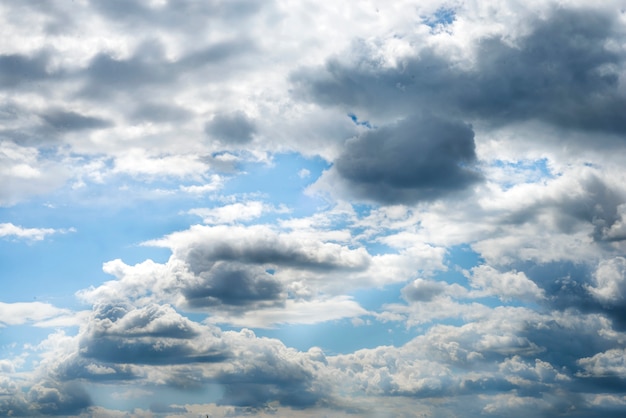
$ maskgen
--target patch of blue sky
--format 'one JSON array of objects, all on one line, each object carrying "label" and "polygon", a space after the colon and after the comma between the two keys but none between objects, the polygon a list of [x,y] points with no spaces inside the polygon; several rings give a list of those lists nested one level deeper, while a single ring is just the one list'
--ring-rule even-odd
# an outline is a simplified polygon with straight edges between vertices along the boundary
[{"label": "patch of blue sky", "polygon": [[490,168],[498,171],[500,175],[494,176],[504,189],[508,189],[516,185],[526,183],[535,183],[554,178],[555,174],[551,170],[549,166],[549,162],[547,158],[540,158],[542,159],[513,161],[501,160],[496,160],[490,163]]},{"label": "patch of blue sky", "polygon": [[456,19],[456,13],[454,9],[446,8],[443,7],[436,10],[435,13],[422,19],[423,23],[430,27],[434,29],[441,26],[446,26],[452,24]]},{"label": "patch of blue sky", "polygon": [[375,127],[367,120],[360,120],[356,114],[352,113],[348,113],[348,115],[347,115],[352,121],[355,125],[365,127],[369,129],[373,129]]},{"label": "patch of blue sky", "polygon": [[0,238],[0,277],[4,278],[2,301],[7,302],[29,301],[33,298],[55,304],[63,302],[63,306],[75,306],[73,294],[79,290],[113,278],[102,272],[102,263],[119,258],[129,265],[142,262],[149,258],[159,262],[165,262],[171,254],[168,249],[140,246],[143,241],[158,238],[168,233],[187,228],[193,216],[178,214],[188,204],[172,206],[172,201],[138,201],[135,205],[126,207],[68,205],[49,207],[41,205],[19,205],[0,210],[3,221],[27,228],[73,229],[67,232],[48,235],[42,241],[31,241],[9,237]]},{"label": "patch of blue sky", "polygon": [[243,163],[241,167],[242,173],[228,180],[221,192],[225,195],[245,196],[250,195],[257,195],[262,196],[270,203],[277,206],[283,204],[291,209],[291,217],[310,216],[326,203],[321,199],[305,194],[306,188],[316,180],[324,170],[328,169],[330,164],[321,158],[317,157],[308,158],[300,154],[294,153],[274,154],[271,164],[260,162],[253,162]]},{"label": "patch of blue sky", "polygon": [[452,284],[457,284],[468,288],[468,280],[464,273],[464,271],[481,264],[482,260],[478,253],[474,252],[469,245],[465,244],[449,247],[444,260],[444,265],[448,268],[445,270],[438,271],[428,280],[440,281]]},{"label": "patch of blue sky", "polygon": [[359,289],[351,293],[351,295],[354,299],[357,302],[365,309],[369,311],[379,311],[383,305],[394,303],[400,303],[404,300],[401,297],[401,290],[407,283],[397,283],[385,286],[381,288],[377,288]]},{"label": "patch of blue sky", "polygon": [[460,245],[453,246],[447,249],[447,253],[445,258],[445,262],[449,265],[457,266],[463,269],[468,269],[477,265],[484,261],[479,253],[475,252],[468,244],[462,244]]},{"label": "patch of blue sky", "polygon": [[383,243],[378,241],[367,241],[362,243],[369,254],[374,255],[394,254],[398,252],[398,250]]},{"label": "patch of blue sky", "polygon": [[406,329],[403,322],[380,322],[371,317],[364,316],[357,319],[343,319],[308,325],[283,325],[274,329],[254,329],[256,336],[280,339],[286,346],[305,351],[313,347],[320,347],[328,355],[343,354],[350,353],[363,348],[374,348],[381,345],[401,346],[416,336],[414,330]]}]

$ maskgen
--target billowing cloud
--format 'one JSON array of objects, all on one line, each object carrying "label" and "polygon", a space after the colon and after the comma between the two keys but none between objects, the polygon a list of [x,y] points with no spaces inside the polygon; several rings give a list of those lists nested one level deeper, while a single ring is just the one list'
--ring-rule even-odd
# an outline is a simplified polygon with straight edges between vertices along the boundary
[{"label": "billowing cloud", "polygon": [[626,259],[623,257],[617,257],[610,259],[601,261],[594,274],[595,282],[595,286],[589,286],[588,289],[598,300],[611,306],[617,306],[624,301],[626,294]]},{"label": "billowing cloud", "polygon": [[509,300],[512,298],[531,301],[544,299],[543,291],[522,272],[507,272],[501,273],[489,266],[482,265],[473,268],[469,279],[472,287],[479,288],[484,294],[496,296],[504,300]]}]

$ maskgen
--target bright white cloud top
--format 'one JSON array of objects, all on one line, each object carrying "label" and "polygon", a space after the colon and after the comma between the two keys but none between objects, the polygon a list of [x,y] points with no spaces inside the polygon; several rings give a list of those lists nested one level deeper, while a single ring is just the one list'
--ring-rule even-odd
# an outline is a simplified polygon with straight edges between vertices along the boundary
[{"label": "bright white cloud top", "polygon": [[542,416],[620,417],[626,415],[626,112],[626,10],[622,1],[441,1],[363,1],[353,2],[218,0],[28,1],[0,3],[0,279],[0,416],[140,417],[269,416],[293,417]]}]

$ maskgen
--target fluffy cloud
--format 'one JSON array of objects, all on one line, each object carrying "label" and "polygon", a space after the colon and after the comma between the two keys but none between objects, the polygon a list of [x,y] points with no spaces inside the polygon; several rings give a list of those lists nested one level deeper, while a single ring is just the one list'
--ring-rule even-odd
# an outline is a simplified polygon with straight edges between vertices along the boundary
[{"label": "fluffy cloud", "polygon": [[623,301],[626,294],[626,260],[622,257],[616,257],[611,259],[602,260],[594,273],[595,286],[589,285],[587,288],[592,295],[602,303],[617,309]]},{"label": "fluffy cloud", "polygon": [[540,300],[544,298],[543,291],[522,272],[509,272],[501,273],[489,266],[482,265],[477,267],[472,268],[472,273],[469,279],[472,286],[478,288],[487,295],[493,295],[505,300],[509,300],[512,298],[523,300]]}]

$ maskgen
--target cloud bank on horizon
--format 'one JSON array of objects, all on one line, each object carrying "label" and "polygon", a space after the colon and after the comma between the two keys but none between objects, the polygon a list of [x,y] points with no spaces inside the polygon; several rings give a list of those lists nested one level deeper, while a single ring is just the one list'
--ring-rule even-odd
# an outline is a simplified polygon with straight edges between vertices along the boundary
[{"label": "cloud bank on horizon", "polygon": [[0,278],[0,416],[196,417],[201,416],[367,417],[540,416],[622,417],[626,412],[626,52],[626,10],[621,1],[545,0],[363,1],[340,4],[284,0],[118,0],[30,1],[0,3]]}]

